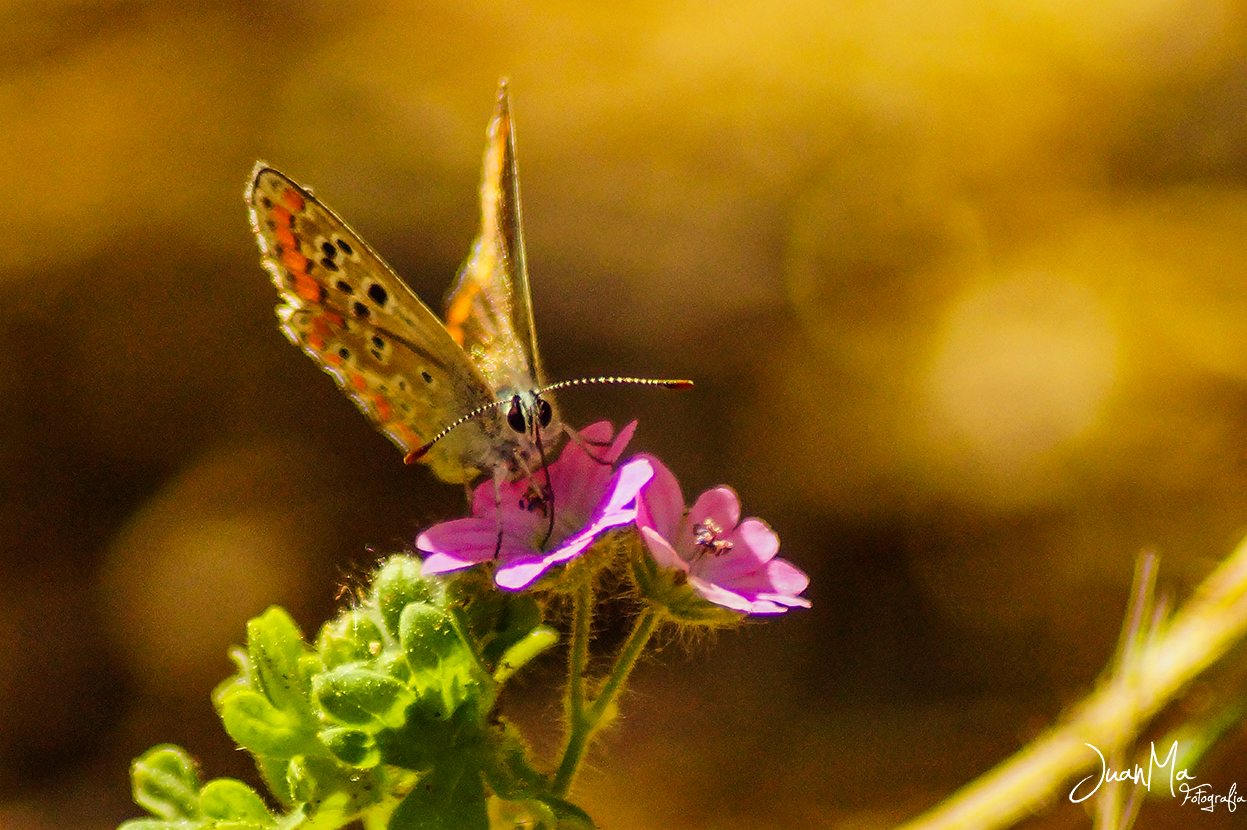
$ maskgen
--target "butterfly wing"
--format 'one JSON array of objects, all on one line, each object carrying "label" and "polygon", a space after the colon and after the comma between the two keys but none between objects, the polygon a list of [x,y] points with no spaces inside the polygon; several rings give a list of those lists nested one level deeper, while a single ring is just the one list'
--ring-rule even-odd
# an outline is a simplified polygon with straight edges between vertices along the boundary
[{"label": "butterfly wing", "polygon": [[544,383],[538,352],[524,252],[514,134],[505,82],[500,86],[496,110],[489,126],[480,195],[482,216],[481,231],[446,300],[446,328],[494,389],[529,393]]},{"label": "butterfly wing", "polygon": [[[345,222],[307,190],[264,163],[257,163],[246,196],[263,261],[282,297],[277,311],[284,334],[332,376],[338,385],[389,439],[407,454],[417,450],[458,419],[495,399],[491,387],[439,319]],[[494,409],[450,432],[421,457],[443,481],[467,481],[487,466],[501,416]]]}]

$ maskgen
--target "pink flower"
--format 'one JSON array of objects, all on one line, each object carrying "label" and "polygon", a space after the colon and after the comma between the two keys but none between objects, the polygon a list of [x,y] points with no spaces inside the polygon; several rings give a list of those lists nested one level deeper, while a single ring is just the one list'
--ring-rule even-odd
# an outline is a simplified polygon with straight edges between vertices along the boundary
[{"label": "pink flower", "polygon": [[[635,458],[615,471],[613,467],[635,430],[636,423],[628,424],[611,443],[612,427],[604,420],[582,430],[579,437],[590,445],[610,443],[609,449],[595,450],[596,460],[577,442],[569,443],[558,460],[548,465],[550,493],[540,494],[546,483],[546,474],[540,471],[531,478],[502,484],[496,495],[493,481],[486,481],[474,490],[472,517],[441,523],[420,534],[416,546],[426,554],[422,570],[425,575],[445,573],[496,559],[495,583],[506,590],[521,590],[536,581],[549,567],[571,560],[585,551],[597,535],[608,529],[632,523],[637,515],[636,495],[653,474],[650,460]],[[554,528],[550,531],[550,509],[554,516]]]},{"label": "pink flower", "polygon": [[798,595],[809,585],[808,577],[791,563],[776,557],[780,540],[766,523],[753,517],[740,521],[741,508],[736,493],[728,487],[717,487],[702,494],[686,515],[680,486],[672,473],[659,460],[650,458],[654,473],[639,495],[637,525],[650,554],[662,569],[682,572],[693,591],[707,601],[735,611],[755,614],[782,613],[793,607],[810,607],[810,601]]}]

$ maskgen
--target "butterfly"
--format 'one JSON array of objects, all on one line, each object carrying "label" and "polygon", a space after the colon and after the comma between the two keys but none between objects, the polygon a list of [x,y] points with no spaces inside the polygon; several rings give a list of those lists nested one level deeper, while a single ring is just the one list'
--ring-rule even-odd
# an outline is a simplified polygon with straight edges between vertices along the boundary
[{"label": "butterfly", "polygon": [[368,244],[310,190],[262,162],[256,163],[245,196],[263,262],[282,299],[276,310],[283,333],[326,371],[375,426],[403,451],[408,462],[421,461],[446,483],[465,483],[486,472],[497,482],[531,475],[545,464],[545,455],[564,430],[549,394],[557,389],[587,383],[628,383],[683,388],[692,382],[628,378],[592,378],[546,385],[539,357],[524,250],[514,136],[506,82],[502,82],[488,129],[481,188],[481,229],[446,299],[444,320],[429,309]]}]

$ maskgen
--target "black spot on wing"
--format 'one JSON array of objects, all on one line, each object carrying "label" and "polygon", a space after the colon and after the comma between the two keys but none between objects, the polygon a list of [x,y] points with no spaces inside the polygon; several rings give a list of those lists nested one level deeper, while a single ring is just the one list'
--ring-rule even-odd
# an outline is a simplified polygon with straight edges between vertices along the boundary
[{"label": "black spot on wing", "polygon": [[388,293],[384,287],[378,283],[374,282],[368,286],[367,291],[368,296],[380,307],[384,309],[389,299]]}]

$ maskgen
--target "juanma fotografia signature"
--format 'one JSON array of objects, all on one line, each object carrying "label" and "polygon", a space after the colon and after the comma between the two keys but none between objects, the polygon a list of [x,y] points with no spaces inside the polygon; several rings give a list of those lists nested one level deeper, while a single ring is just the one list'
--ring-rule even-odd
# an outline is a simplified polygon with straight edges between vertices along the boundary
[{"label": "juanma fotografia signature", "polygon": [[[1138,764],[1132,769],[1115,770],[1107,765],[1104,755],[1094,745],[1086,744],[1099,758],[1099,777],[1093,774],[1079,781],[1072,789],[1069,796],[1071,802],[1080,803],[1095,794],[1104,783],[1130,781],[1151,790],[1152,776],[1156,770],[1168,769],[1168,782],[1171,796],[1176,797],[1178,791],[1183,794],[1182,804],[1190,803],[1207,812],[1213,812],[1218,804],[1224,805],[1229,812],[1235,811],[1239,803],[1247,802],[1247,798],[1236,794],[1237,784],[1232,784],[1226,795],[1219,795],[1213,792],[1210,784],[1193,784],[1195,777],[1187,769],[1176,769],[1178,742],[1175,741],[1163,759],[1158,758],[1154,743],[1150,745],[1149,763],[1146,770]],[[1094,778],[1095,784],[1080,795],[1080,789]]]}]

